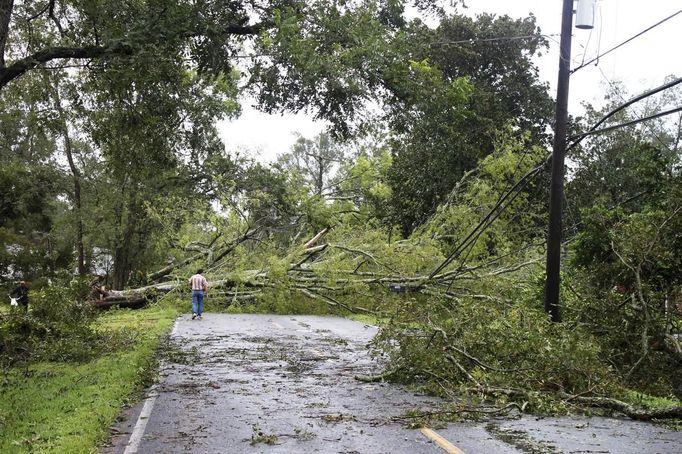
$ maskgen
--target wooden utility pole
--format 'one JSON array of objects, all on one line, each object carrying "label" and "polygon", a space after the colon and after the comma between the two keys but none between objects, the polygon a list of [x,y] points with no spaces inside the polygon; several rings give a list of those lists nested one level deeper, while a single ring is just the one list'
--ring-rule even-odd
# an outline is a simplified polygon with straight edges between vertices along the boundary
[{"label": "wooden utility pole", "polygon": [[571,49],[571,36],[573,20],[573,0],[563,0],[562,20],[560,46],[560,54],[555,121],[555,130],[553,146],[551,184],[550,191],[549,222],[547,249],[545,298],[545,309],[549,314],[553,322],[561,322],[559,291],[560,287],[560,272],[562,229],[562,207],[564,176],[564,163],[566,144],[568,113],[568,103]]}]

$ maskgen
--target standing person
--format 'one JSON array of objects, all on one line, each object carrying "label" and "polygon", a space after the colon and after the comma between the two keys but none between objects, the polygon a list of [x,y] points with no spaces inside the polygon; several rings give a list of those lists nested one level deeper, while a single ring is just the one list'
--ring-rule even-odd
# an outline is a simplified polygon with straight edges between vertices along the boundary
[{"label": "standing person", "polygon": [[17,303],[24,308],[24,312],[28,312],[28,306],[29,302],[28,293],[29,290],[27,286],[25,281],[21,280],[16,288],[11,292],[10,296],[13,296],[17,298]]},{"label": "standing person", "polygon": [[202,274],[204,269],[198,269],[196,274],[192,276],[189,280],[192,292],[192,319],[197,318],[202,319],[204,297],[208,289],[208,282]]}]

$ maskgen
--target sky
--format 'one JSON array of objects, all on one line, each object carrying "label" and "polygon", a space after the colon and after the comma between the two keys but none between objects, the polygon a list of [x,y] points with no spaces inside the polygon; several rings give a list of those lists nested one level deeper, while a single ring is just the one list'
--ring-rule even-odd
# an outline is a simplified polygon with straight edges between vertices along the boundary
[{"label": "sky", "polygon": [[[621,81],[632,96],[663,84],[666,75],[682,76],[682,60],[679,48],[682,44],[682,13],[613,52],[599,59],[598,63],[587,66],[574,73],[570,78],[569,111],[573,116],[583,112],[582,103],[587,102],[599,106],[609,82]],[[573,29],[572,58],[571,68],[577,67],[584,61],[588,61],[669,16],[682,9],[681,0],[597,0],[594,29],[590,30]],[[243,113],[239,119],[219,123],[218,128],[228,150],[239,150],[264,162],[272,162],[277,155],[288,151],[295,141],[294,131],[310,138],[325,129],[325,123],[312,121],[311,116],[303,114],[267,115],[256,111],[246,99],[243,104]],[[550,95],[555,98],[559,58],[559,37],[561,21],[562,0],[466,0],[467,8],[459,11],[472,16],[485,12],[514,17],[527,17],[530,13],[534,14],[543,34],[554,35],[549,38],[551,48],[535,61],[540,70],[540,78],[550,84]]]}]

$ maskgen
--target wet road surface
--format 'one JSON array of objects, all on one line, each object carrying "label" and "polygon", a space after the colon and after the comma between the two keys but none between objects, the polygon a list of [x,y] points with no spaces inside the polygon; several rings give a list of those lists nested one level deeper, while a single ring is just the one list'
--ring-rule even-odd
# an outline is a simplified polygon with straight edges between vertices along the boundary
[{"label": "wet road surface", "polygon": [[202,321],[182,317],[176,323],[172,335],[174,345],[161,365],[161,379],[156,389],[158,394],[137,453],[252,453],[256,452],[279,453],[306,452],[373,453],[391,452],[438,453],[443,452],[417,431],[408,429],[389,419],[413,409],[432,407],[436,399],[417,395],[388,384],[359,382],[354,376],[381,372],[367,353],[367,342],[376,334],[376,328],[338,317],[206,314]]},{"label": "wet road surface", "polygon": [[[125,420],[114,430],[113,446],[101,450],[102,454],[124,453],[303,453],[316,452],[355,454],[404,453],[413,454],[445,452],[418,431],[395,419],[412,410],[435,410],[440,401],[391,384],[360,382],[354,376],[380,373],[381,369],[368,353],[367,344],[376,333],[376,328],[338,317],[206,314],[203,321],[183,316],[175,324],[169,345],[161,362],[161,380],[150,393],[152,397],[127,413]],[[612,418],[537,418],[525,416],[486,422],[450,424],[435,430],[465,453],[682,453],[682,433],[669,431],[649,424]]]}]

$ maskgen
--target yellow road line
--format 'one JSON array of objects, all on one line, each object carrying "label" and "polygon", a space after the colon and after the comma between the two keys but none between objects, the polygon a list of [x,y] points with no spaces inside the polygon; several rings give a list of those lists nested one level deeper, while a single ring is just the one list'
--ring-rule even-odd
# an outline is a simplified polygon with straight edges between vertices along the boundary
[{"label": "yellow road line", "polygon": [[449,454],[466,454],[458,448],[453,444],[447,440],[431,429],[427,428],[421,428],[420,430],[422,434],[431,440],[435,443],[441,448]]}]

